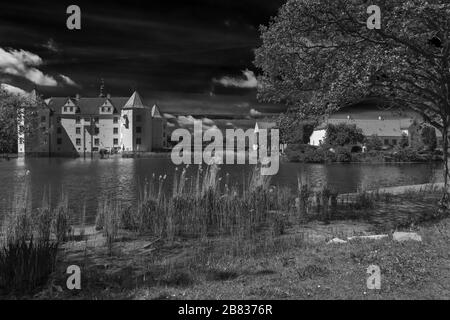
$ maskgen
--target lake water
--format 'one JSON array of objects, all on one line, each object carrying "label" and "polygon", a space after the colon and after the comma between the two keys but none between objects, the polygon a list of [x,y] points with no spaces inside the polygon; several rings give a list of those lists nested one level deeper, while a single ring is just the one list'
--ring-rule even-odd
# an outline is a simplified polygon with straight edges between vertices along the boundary
[{"label": "lake water", "polygon": [[[21,158],[8,161],[0,160],[0,217],[10,207],[15,192],[24,186],[26,171],[29,171],[34,204],[39,204],[42,199],[44,189],[50,190],[51,197],[56,201],[62,187],[68,194],[71,208],[78,212],[85,202],[88,209],[88,220],[93,221],[99,199],[109,196],[130,202],[136,199],[139,187],[145,179],[155,174],[157,177],[167,175],[166,188],[170,190],[175,170],[174,166],[169,158],[160,158],[132,159],[114,158],[103,160],[98,159],[34,158]],[[298,175],[314,187],[320,187],[327,184],[336,188],[340,193],[355,192],[359,188],[373,189],[383,187],[426,183],[441,181],[441,172],[442,164],[325,164],[314,164],[282,163],[280,167],[279,173],[272,178],[272,184],[296,187]],[[229,173],[229,181],[233,184],[241,184],[250,174],[251,167],[246,165],[223,165],[220,170],[222,177]],[[197,168],[191,165],[188,169],[188,176],[194,174]]]}]

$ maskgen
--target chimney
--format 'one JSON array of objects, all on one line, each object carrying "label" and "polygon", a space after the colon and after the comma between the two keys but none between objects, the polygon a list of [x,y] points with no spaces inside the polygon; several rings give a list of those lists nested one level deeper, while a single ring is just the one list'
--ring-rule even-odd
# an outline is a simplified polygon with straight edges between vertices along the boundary
[{"label": "chimney", "polygon": [[76,100],[79,100],[80,99],[80,95],[78,92],[75,97]]},{"label": "chimney", "polygon": [[108,93],[106,97],[108,98],[106,99],[111,99],[111,95]]}]

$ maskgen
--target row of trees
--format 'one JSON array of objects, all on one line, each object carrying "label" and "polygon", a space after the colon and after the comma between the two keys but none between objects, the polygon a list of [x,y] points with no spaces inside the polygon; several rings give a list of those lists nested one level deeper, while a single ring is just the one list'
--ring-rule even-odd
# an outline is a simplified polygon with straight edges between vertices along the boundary
[{"label": "row of trees", "polygon": [[[258,96],[261,100],[287,104],[291,113],[296,113],[299,118],[316,121],[342,107],[369,97],[382,97],[390,106],[408,109],[420,114],[425,121],[442,132],[445,165],[444,178],[446,188],[448,188],[448,128],[450,124],[450,3],[446,0],[378,0],[377,5],[381,8],[382,16],[381,29],[368,30],[367,25],[367,0],[288,0],[268,26],[261,28],[262,45],[256,50],[255,64],[263,71],[259,81]],[[443,203],[448,204],[448,192],[444,192]]]}]

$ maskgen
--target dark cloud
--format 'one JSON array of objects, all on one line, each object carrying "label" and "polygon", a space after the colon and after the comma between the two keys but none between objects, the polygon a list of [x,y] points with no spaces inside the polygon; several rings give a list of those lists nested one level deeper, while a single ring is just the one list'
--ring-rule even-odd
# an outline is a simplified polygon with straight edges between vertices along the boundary
[{"label": "dark cloud", "polygon": [[[242,71],[247,69],[255,72],[253,64],[253,49],[259,45],[258,25],[267,24],[271,16],[275,15],[283,0],[268,1],[242,0],[236,1],[222,0],[163,1],[159,0],[145,1],[129,0],[125,1],[77,1],[82,13],[82,30],[72,32],[66,28],[66,9],[73,1],[12,1],[1,4],[0,17],[0,48],[9,48],[28,51],[42,58],[42,63],[39,67],[44,73],[57,78],[64,75],[79,86],[71,85],[40,88],[46,95],[71,95],[79,91],[83,95],[97,95],[100,79],[104,77],[107,90],[114,95],[128,95],[131,90],[138,89],[144,97],[152,98],[161,92],[171,109],[190,108],[185,111],[206,113],[213,108],[212,113],[220,113],[229,99],[233,105],[250,105],[244,112],[248,114],[250,109],[263,110],[264,106],[255,105],[255,85],[222,86],[220,80],[242,79]],[[13,85],[17,85],[29,90],[34,84],[15,77]],[[212,97],[221,103],[205,103]],[[246,84],[237,80],[236,84]],[[179,107],[173,107],[176,103],[180,103]]]}]

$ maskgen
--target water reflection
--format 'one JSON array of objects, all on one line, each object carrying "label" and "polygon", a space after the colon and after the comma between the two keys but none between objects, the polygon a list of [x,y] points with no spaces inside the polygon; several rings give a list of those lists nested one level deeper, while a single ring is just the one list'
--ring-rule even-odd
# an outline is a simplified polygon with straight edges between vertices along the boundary
[{"label": "water reflection", "polygon": [[[63,188],[68,194],[71,208],[75,211],[77,216],[85,203],[87,207],[89,221],[93,220],[99,199],[110,197],[130,202],[136,199],[140,185],[153,174],[157,177],[167,175],[165,190],[170,193],[175,167],[168,158],[150,159],[130,159],[114,158],[105,160],[46,158],[22,158],[0,162],[0,215],[4,214],[10,205],[15,193],[23,187],[27,169],[30,173],[31,184],[34,205],[38,205],[41,201],[45,188],[50,192],[52,200],[56,202]],[[354,192],[361,188],[371,189],[382,187],[442,181],[440,164],[312,164],[284,163],[280,167],[279,173],[272,178],[272,183],[276,185],[290,186],[294,189],[297,185],[297,176],[317,189],[327,184],[333,187],[341,193]],[[241,186],[244,180],[249,178],[251,166],[239,165],[224,165],[221,169],[222,176],[228,173],[231,184]],[[189,166],[188,171],[188,176],[195,176],[196,166]]]}]

